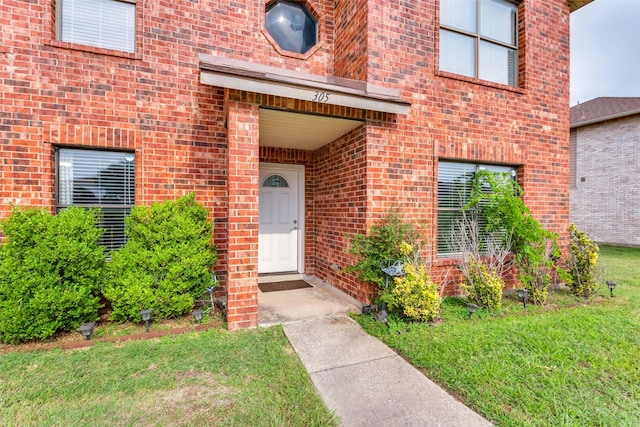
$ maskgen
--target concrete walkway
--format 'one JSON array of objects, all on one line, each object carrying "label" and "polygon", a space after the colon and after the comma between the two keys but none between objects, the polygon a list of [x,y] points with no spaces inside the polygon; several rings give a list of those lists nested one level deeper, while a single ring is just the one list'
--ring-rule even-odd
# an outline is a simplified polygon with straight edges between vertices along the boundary
[{"label": "concrete walkway", "polygon": [[363,331],[355,321],[344,315],[283,324],[284,330],[290,342],[302,361],[325,404],[341,418],[343,427],[376,426],[410,427],[449,426],[455,427],[492,426],[489,422],[452,397],[381,342]]}]

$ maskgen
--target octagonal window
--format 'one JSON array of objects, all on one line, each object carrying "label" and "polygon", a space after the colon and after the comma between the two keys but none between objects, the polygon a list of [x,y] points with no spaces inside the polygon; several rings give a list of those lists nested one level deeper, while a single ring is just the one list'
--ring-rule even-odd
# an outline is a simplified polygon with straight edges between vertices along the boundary
[{"label": "octagonal window", "polygon": [[316,45],[318,40],[317,21],[305,6],[305,4],[279,0],[271,4],[266,10],[265,28],[281,49],[297,53],[303,54]]}]

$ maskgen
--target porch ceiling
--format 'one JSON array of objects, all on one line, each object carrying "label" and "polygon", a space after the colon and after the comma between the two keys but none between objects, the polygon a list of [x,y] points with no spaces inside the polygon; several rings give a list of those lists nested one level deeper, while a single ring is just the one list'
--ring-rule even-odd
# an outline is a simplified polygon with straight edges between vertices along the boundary
[{"label": "porch ceiling", "polygon": [[361,125],[362,121],[307,114],[260,108],[260,146],[309,150],[315,150],[335,140],[346,133]]}]

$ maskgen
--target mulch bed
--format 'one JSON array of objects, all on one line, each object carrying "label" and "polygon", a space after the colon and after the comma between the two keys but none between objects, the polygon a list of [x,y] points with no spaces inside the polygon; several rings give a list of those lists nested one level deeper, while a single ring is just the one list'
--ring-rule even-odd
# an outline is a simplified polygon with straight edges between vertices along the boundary
[{"label": "mulch bed", "polygon": [[[13,352],[44,351],[57,348],[67,350],[87,348],[101,342],[109,342],[114,343],[132,340],[151,339],[190,332],[201,331],[222,327],[223,321],[219,319],[213,319],[210,321],[199,324],[192,324],[185,326],[180,326],[178,322],[174,326],[170,324],[169,328],[118,336],[109,336],[86,340],[77,332],[69,332],[60,334],[45,341],[36,341],[15,345],[4,344],[0,343],[0,353],[5,354]],[[144,329],[143,325],[140,329]]]}]

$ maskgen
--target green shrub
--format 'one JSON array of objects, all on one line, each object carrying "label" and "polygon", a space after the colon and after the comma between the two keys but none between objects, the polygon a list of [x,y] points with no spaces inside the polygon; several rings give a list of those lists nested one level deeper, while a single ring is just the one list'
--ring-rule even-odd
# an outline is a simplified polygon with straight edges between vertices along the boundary
[{"label": "green shrub", "polygon": [[151,309],[155,320],[181,316],[193,308],[195,299],[201,297],[212,284],[210,272],[216,262],[216,253],[212,241],[212,224],[207,218],[209,213],[195,199],[195,195],[191,194],[177,200],[154,204],[150,207],[138,206],[133,208],[129,217],[125,220],[127,239],[125,246],[113,252],[111,261],[107,264],[109,277],[103,293],[112,306],[112,319],[118,321],[140,321],[140,310]]},{"label": "green shrub", "polygon": [[6,241],[0,247],[0,340],[13,344],[35,339],[45,339],[60,331],[73,330],[84,322],[97,320],[100,303],[99,293],[105,256],[103,250],[97,243],[102,234],[98,225],[98,211],[70,207],[53,216],[45,210],[30,208],[14,209],[11,216],[1,222]]},{"label": "green shrub", "polygon": [[530,211],[521,198],[522,190],[520,186],[507,175],[486,171],[479,171],[476,176],[476,181],[471,199],[465,208],[470,209],[476,208],[480,210],[487,220],[487,231],[501,233],[508,241],[509,248],[515,253],[515,264],[518,269],[518,278],[530,292],[534,304],[543,304],[547,302],[548,288],[551,282],[551,276],[556,270],[556,261],[561,254],[557,243],[557,234],[545,229],[532,215]]},{"label": "green shrub", "polygon": [[570,245],[570,249],[566,279],[566,284],[574,295],[585,298],[589,298],[593,296],[596,290],[597,282],[597,269],[596,264],[598,260],[599,252],[599,247],[587,234],[577,229],[576,224],[571,224],[569,229]]},{"label": "green shrub", "polygon": [[393,286],[381,293],[381,300],[387,304],[387,308],[391,312],[397,311],[403,316],[416,321],[431,321],[440,316],[442,299],[439,292],[438,286],[432,281],[423,264],[415,266],[411,263],[406,263],[404,269],[405,274],[400,277],[395,277],[393,281]]},{"label": "green shrub", "polygon": [[469,273],[465,281],[460,285],[469,300],[481,307],[485,308],[490,311],[495,311],[501,309],[502,293],[505,285],[503,279],[495,272],[488,270],[485,264],[478,262],[472,262],[470,265]]},{"label": "green shrub", "polygon": [[390,211],[380,223],[371,227],[368,235],[358,234],[352,236],[347,252],[355,257],[355,263],[347,266],[345,270],[364,282],[376,284],[380,288],[385,288],[385,276],[380,267],[389,260],[405,259],[401,246],[403,242],[409,242],[415,240],[417,234],[411,224],[406,222],[398,211]]}]

